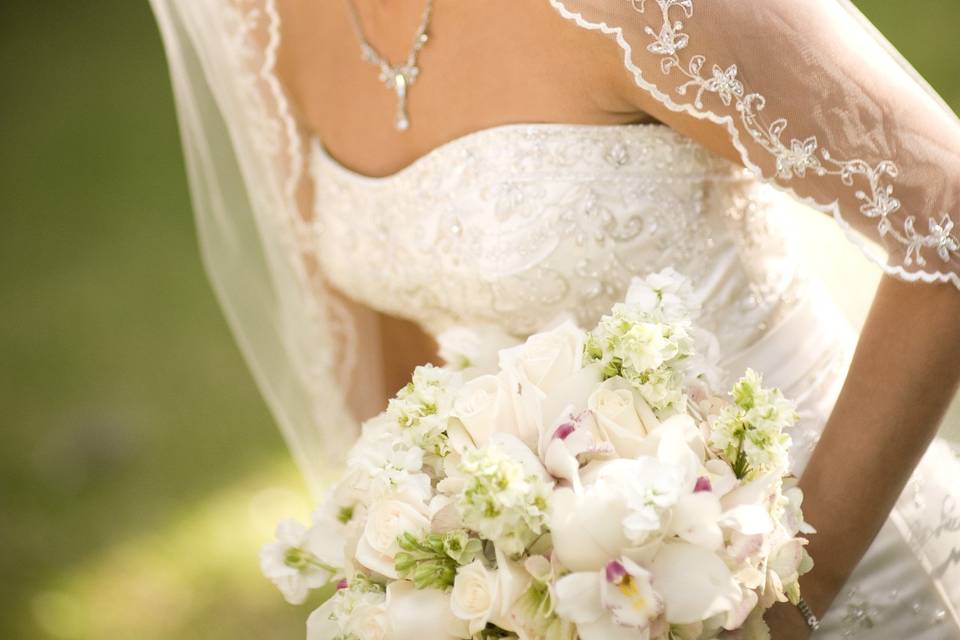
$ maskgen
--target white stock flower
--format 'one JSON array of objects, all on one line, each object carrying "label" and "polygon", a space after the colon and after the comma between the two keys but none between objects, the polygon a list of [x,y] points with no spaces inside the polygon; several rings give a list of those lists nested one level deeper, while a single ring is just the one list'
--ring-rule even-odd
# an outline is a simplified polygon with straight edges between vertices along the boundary
[{"label": "white stock flower", "polygon": [[446,424],[452,406],[453,396],[462,383],[460,374],[430,364],[416,367],[409,383],[397,392],[396,396],[389,401],[386,414],[399,425],[403,437],[409,444],[421,448],[428,454],[442,456],[447,453],[446,432]]},{"label": "white stock flower", "polygon": [[808,534],[816,533],[816,529],[803,519],[802,509],[803,491],[797,486],[795,477],[784,481],[780,501],[780,509],[778,519],[788,536],[794,536],[800,533]]},{"label": "white stock flower", "polygon": [[655,412],[670,410],[685,411],[685,391],[689,366],[696,349],[689,320],[682,318],[668,318],[658,311],[648,312],[638,305],[617,303],[609,314],[602,317],[597,326],[589,335],[586,344],[587,359],[601,363],[604,377],[609,378],[620,376],[633,386]]},{"label": "white stock flower", "polygon": [[[418,447],[411,446],[401,440],[396,434],[386,429],[367,429],[352,450],[347,464],[351,474],[362,473],[369,479],[363,501],[367,504],[387,494],[394,493],[408,493],[418,496],[423,500],[428,500],[430,495],[430,477],[423,472],[424,451]],[[360,478],[353,478],[352,481],[361,492],[364,486]]]},{"label": "white stock flower", "polygon": [[762,377],[749,368],[743,377],[735,384],[731,393],[734,403],[724,407],[713,421],[710,443],[732,466],[738,478],[752,478],[770,471],[785,472],[788,466],[788,451],[791,444],[791,437],[783,431],[797,422],[798,417],[794,405],[783,397],[779,389],[762,387]]},{"label": "white stock flower", "polygon": [[483,448],[465,452],[459,466],[459,473],[463,475],[464,485],[457,498],[457,505],[463,515],[464,524],[511,555],[519,554],[544,531],[551,485],[545,480],[546,474],[535,455],[518,439],[501,434],[499,440]]},{"label": "white stock flower", "polygon": [[632,280],[625,298],[625,304],[636,306],[643,311],[648,313],[661,312],[667,319],[695,319],[700,313],[700,304],[695,295],[688,279],[668,266],[661,271],[643,277],[635,276]]},{"label": "white stock flower", "polygon": [[307,621],[307,640],[330,640],[343,638],[353,640],[385,640],[392,637],[389,633],[386,611],[386,596],[382,587],[361,579],[348,586],[341,588],[321,606],[310,615]]},{"label": "white stock flower", "polygon": [[278,524],[276,531],[276,541],[262,546],[260,553],[261,572],[276,585],[286,600],[292,604],[300,604],[304,602],[309,591],[326,585],[343,566],[344,540],[332,524],[324,521],[319,522],[309,529],[294,519],[285,519]]},{"label": "white stock flower", "polygon": [[399,495],[396,499],[381,499],[370,506],[364,528],[357,545],[356,560],[362,565],[386,577],[395,579],[399,577],[394,565],[395,557],[400,550],[397,539],[403,532],[421,533],[430,529],[430,511],[421,503],[404,500]]}]

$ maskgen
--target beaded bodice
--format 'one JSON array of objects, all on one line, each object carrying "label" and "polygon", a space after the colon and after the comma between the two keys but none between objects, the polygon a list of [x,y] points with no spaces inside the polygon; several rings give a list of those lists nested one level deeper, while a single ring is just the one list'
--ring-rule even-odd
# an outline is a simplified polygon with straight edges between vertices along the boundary
[{"label": "beaded bodice", "polygon": [[760,184],[747,172],[670,129],[657,125],[515,124],[479,131],[443,144],[396,174],[376,179],[352,172],[333,159],[318,140],[314,141],[312,167],[316,184],[317,237],[322,265],[329,280],[347,295],[383,312],[413,320],[435,334],[455,324],[494,324],[514,335],[530,334],[562,312],[572,313],[582,326],[589,326],[622,297],[632,275],[672,266],[692,278],[704,296],[705,324],[716,332],[727,350],[745,346],[791,299],[796,272],[775,223],[780,195]]}]

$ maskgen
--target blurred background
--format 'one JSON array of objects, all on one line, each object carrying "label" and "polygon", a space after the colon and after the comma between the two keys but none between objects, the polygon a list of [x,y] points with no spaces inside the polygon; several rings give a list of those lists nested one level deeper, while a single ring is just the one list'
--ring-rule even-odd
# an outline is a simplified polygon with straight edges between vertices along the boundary
[{"label": "blurred background", "polygon": [[[311,603],[293,609],[258,572],[257,551],[281,516],[308,514],[306,492],[224,323],[199,261],[163,51],[146,0],[4,0],[0,5],[0,192],[4,202],[0,243],[0,639],[192,639],[301,638]],[[960,43],[954,35],[960,7],[956,0],[930,0],[908,5],[880,0],[862,0],[857,3],[956,110],[960,107]],[[829,220],[798,211],[798,224],[809,251],[854,324],[859,324],[879,273],[846,246]],[[947,421],[956,431],[960,416],[955,409]]]}]

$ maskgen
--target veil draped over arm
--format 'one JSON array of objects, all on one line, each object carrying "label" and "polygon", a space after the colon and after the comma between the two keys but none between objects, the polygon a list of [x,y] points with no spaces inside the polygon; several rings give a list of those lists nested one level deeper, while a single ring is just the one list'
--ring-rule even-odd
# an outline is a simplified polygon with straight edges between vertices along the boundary
[{"label": "veil draped over arm", "polygon": [[564,18],[614,38],[623,51],[623,62],[639,86],[668,109],[685,117],[704,119],[725,126],[745,165],[763,178],[835,218],[851,240],[888,273],[908,281],[951,282],[960,289],[960,124],[956,115],[848,0],[547,0]]},{"label": "veil draped over arm", "polygon": [[203,262],[239,346],[311,490],[318,491],[329,468],[336,465],[357,434],[357,421],[351,408],[364,391],[374,398],[380,393],[376,371],[365,370],[366,382],[359,391],[349,385],[362,349],[378,349],[375,339],[359,344],[356,328],[364,319],[326,288],[318,267],[310,185],[306,171],[304,136],[274,71],[280,38],[279,20],[273,0],[150,0],[160,28],[169,61]]}]

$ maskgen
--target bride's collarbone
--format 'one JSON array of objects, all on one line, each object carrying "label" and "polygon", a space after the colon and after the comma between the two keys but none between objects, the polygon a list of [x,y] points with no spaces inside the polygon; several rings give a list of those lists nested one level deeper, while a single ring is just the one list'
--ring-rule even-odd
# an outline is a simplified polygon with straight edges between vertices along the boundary
[{"label": "bride's collarbone", "polygon": [[[473,133],[505,125],[529,123],[559,123],[609,125],[653,121],[624,98],[620,80],[623,74],[611,42],[570,26],[544,2],[517,3],[506,9],[487,2],[471,8],[435,3],[428,42],[418,55],[419,74],[407,90],[406,107],[410,127],[402,132],[394,127],[398,104],[397,94],[380,79],[378,68],[361,59],[359,44],[343,2],[306,4],[299,0],[282,0],[280,6],[297,24],[286,33],[277,68],[304,125],[342,165],[358,173],[378,178],[395,174],[441,146]],[[367,39],[390,61],[404,59],[422,12],[421,3],[404,3],[394,12],[371,20]],[[357,6],[361,19],[393,8],[358,1]],[[384,22],[383,16],[393,15],[393,22]]]}]

